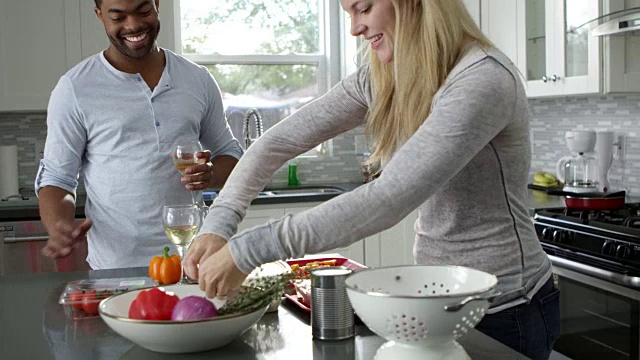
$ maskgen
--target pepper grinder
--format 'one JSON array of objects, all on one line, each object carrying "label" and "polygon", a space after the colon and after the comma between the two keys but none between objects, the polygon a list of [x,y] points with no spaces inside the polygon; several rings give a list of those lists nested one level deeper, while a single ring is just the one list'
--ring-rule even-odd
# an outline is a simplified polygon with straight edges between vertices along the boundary
[{"label": "pepper grinder", "polygon": [[349,338],[354,336],[354,313],[346,291],[345,279],[352,273],[352,270],[341,266],[334,267],[324,267],[315,269],[310,271],[311,287],[311,316],[312,336],[317,339],[324,340],[340,340]]}]

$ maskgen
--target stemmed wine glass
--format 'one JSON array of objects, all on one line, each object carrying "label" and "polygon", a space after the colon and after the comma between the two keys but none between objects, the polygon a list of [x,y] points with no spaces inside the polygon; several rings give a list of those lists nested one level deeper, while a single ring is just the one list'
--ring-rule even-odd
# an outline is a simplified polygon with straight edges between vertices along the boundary
[{"label": "stemmed wine glass", "polygon": [[[199,141],[189,141],[187,142],[183,142],[173,145],[171,151],[170,155],[174,164],[181,174],[184,176],[187,168],[193,166],[204,163],[204,159],[198,159],[195,155],[203,150],[202,146]],[[192,204],[198,204],[196,197],[196,192],[198,193],[198,197],[201,198],[201,191],[195,190],[191,192]]]},{"label": "stemmed wine glass", "polygon": [[200,209],[197,205],[191,204],[189,205],[172,205],[164,206],[162,216],[164,230],[171,242],[176,246],[181,262],[181,275],[178,284],[190,284],[184,270],[184,259],[185,253],[200,228],[202,219]]}]

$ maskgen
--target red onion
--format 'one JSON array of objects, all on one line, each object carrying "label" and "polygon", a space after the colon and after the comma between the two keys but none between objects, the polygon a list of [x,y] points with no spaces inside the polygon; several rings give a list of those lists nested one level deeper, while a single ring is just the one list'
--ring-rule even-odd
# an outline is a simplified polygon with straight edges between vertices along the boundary
[{"label": "red onion", "polygon": [[175,321],[194,320],[215,317],[218,315],[218,311],[213,303],[204,297],[196,296],[188,296],[179,300],[173,309],[171,319]]}]

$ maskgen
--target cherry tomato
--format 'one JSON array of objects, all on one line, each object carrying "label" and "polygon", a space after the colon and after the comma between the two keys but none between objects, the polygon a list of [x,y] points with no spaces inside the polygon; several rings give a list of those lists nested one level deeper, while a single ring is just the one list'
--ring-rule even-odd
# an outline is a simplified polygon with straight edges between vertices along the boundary
[{"label": "cherry tomato", "polygon": [[83,302],[84,294],[83,292],[78,290],[73,290],[69,295],[69,300],[71,304],[72,307],[77,310],[83,310]]},{"label": "cherry tomato", "polygon": [[98,314],[99,297],[97,297],[96,290],[90,290],[92,291],[85,292],[83,298],[82,304],[82,308],[86,313],[90,315],[94,315]]}]

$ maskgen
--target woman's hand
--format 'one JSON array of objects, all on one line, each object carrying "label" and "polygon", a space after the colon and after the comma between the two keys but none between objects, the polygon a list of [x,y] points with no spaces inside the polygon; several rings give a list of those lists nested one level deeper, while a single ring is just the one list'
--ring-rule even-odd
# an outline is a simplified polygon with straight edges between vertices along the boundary
[{"label": "woman's hand", "polygon": [[223,298],[233,295],[243,283],[247,275],[239,270],[234,261],[229,250],[228,244],[225,244],[219,251],[205,259],[200,265],[200,271],[199,285],[201,290],[203,290],[208,298],[212,298],[216,297]]},{"label": "woman's hand", "polygon": [[181,179],[182,184],[184,184],[187,190],[193,191],[206,189],[212,187],[213,174],[212,173],[213,165],[211,161],[211,155],[210,151],[207,150],[201,151],[196,154],[196,158],[198,159],[198,164],[190,167],[185,170],[185,175]]},{"label": "woman's hand", "polygon": [[195,238],[190,246],[189,246],[185,260],[185,271],[188,276],[193,279],[199,279],[199,270],[198,265],[203,261],[207,259],[213,255],[226,245],[226,240],[223,238],[215,234],[204,234]]}]

